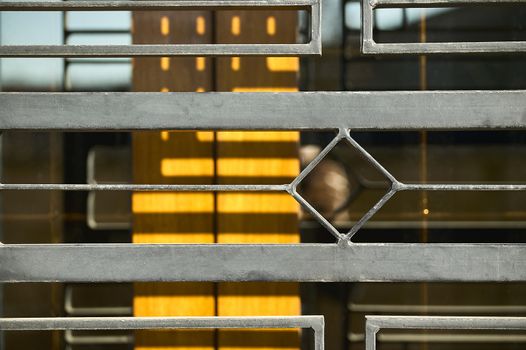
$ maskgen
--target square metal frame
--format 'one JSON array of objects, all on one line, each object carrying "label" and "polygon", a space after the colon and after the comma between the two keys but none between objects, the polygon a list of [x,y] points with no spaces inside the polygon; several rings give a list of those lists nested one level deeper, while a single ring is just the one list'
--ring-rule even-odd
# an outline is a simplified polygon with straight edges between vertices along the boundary
[{"label": "square metal frame", "polygon": [[321,11],[320,0],[151,0],[73,0],[69,1],[58,1],[0,2],[0,11],[105,11],[138,10],[142,11],[151,10],[240,10],[306,10],[310,16],[310,42],[299,44],[295,43],[283,44],[156,44],[112,45],[0,45],[0,57],[121,57],[144,56],[288,56],[321,55]]},{"label": "square metal frame", "polygon": [[520,0],[362,0],[362,13],[361,50],[363,54],[379,55],[396,54],[464,54],[476,53],[478,54],[487,53],[511,53],[526,52],[526,41],[463,42],[445,42],[423,43],[376,43],[373,38],[374,22],[373,10],[377,8],[438,7],[456,7],[465,5],[486,4],[524,3]]}]

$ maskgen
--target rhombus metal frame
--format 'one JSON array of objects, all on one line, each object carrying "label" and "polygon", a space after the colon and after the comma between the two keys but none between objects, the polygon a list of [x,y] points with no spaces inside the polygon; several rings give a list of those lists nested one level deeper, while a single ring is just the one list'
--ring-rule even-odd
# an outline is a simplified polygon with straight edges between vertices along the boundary
[{"label": "rhombus metal frame", "polygon": [[[400,182],[349,135],[349,130],[403,130],[526,129],[526,95],[525,91],[437,91],[433,92],[400,92],[226,93],[179,93],[169,94],[145,93],[0,93],[0,129],[5,130],[171,130],[332,130],[338,133],[325,149],[290,184],[274,185],[173,185],[149,184],[141,185],[119,184],[106,185],[74,184],[0,184],[0,190],[209,191],[286,191],[309,211],[336,239],[336,244],[254,245],[204,245],[66,244],[26,245],[10,244],[0,246],[0,282],[38,282],[204,281],[526,281],[526,244],[359,244],[352,242],[352,237],[392,196],[401,191],[526,191],[526,184],[412,184]],[[339,142],[348,142],[386,181],[385,195],[346,233],[341,233],[298,193],[297,188],[302,181]]]},{"label": "rhombus metal frame", "polygon": [[16,1],[0,2],[0,11],[110,11],[133,10],[137,11],[186,10],[253,10],[303,10],[308,12],[310,20],[310,37],[308,43],[266,44],[173,44],[95,45],[0,45],[0,57],[119,57],[142,56],[279,56],[321,55],[321,17],[320,0],[155,0],[151,1],[143,0],[72,0],[70,1]]},{"label": "rhombus metal frame", "polygon": [[379,55],[388,54],[462,54],[475,53],[479,54],[490,53],[513,53],[526,52],[526,41],[506,41],[484,42],[437,42],[415,43],[379,43],[375,42],[373,37],[374,25],[374,20],[373,11],[377,8],[405,8],[410,7],[415,8],[438,7],[453,7],[479,5],[494,5],[515,3],[520,4],[524,4],[524,0],[362,0],[362,16],[361,47],[362,53]]}]

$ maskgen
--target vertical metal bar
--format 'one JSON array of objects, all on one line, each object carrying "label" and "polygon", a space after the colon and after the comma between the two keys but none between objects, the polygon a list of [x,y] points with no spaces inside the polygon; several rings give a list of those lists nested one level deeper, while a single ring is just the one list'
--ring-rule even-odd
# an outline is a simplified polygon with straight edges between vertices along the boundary
[{"label": "vertical metal bar", "polygon": [[378,326],[373,325],[371,320],[366,317],[365,336],[366,336],[365,343],[366,350],[376,350],[376,335],[379,330]]},{"label": "vertical metal bar", "polygon": [[373,25],[374,27],[373,18],[374,0],[362,0],[361,23],[362,28],[361,33],[361,51],[365,52],[369,51],[374,44],[373,35]]},{"label": "vertical metal bar", "polygon": [[316,324],[316,326],[312,328],[314,332],[314,350],[324,350],[324,319],[322,318],[320,322],[320,324]]},{"label": "vertical metal bar", "polygon": [[322,50],[321,25],[321,1],[318,1],[310,7],[309,11],[311,16],[310,25],[311,29],[310,38],[309,42],[312,49],[313,53],[317,52],[321,54]]}]

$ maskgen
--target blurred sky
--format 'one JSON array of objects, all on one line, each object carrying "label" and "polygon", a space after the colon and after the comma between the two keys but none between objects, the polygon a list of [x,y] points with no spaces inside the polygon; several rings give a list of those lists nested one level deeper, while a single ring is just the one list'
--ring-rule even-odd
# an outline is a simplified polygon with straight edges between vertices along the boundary
[{"label": "blurred sky", "polygon": [[[2,45],[28,45],[49,44],[60,45],[64,42],[63,16],[62,12],[0,12],[0,41]],[[2,86],[18,88],[22,86],[30,89],[60,91],[63,83],[64,60],[59,58],[2,58],[0,64],[0,74]],[[70,77],[79,88],[90,89],[102,84],[125,84],[129,79],[131,75],[129,60],[124,59],[122,64],[103,65],[99,64],[71,64],[68,73]],[[129,30],[131,23],[130,12],[68,12],[67,17],[67,27],[70,31],[79,30]],[[68,44],[130,44],[131,39],[129,34],[74,34],[68,37]]]}]

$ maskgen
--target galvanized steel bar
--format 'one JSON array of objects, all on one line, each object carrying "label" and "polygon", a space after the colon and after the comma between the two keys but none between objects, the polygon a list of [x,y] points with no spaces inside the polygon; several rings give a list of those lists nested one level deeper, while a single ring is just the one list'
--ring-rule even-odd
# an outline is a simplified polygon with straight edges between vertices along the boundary
[{"label": "galvanized steel bar", "polygon": [[416,281],[437,282],[441,281],[488,282],[526,281],[526,245],[520,244],[352,244],[346,246],[333,244],[234,245],[140,244],[36,244],[24,245],[12,244],[0,245],[0,282],[113,282],[136,281],[311,281],[315,282]]},{"label": "galvanized steel bar", "polygon": [[309,9],[310,7],[318,4],[318,0],[154,0],[150,1],[140,0],[119,0],[115,1],[87,0],[70,0],[68,1],[12,1],[0,2],[0,11],[68,11],[72,10],[77,11],[121,11],[125,10],[136,11],[146,11],[150,10],[154,11],[167,10],[193,10],[204,8],[207,10],[239,10],[243,9],[262,10],[286,10]]},{"label": "galvanized steel bar", "polygon": [[376,335],[382,329],[411,329],[448,330],[508,330],[513,331],[522,330],[526,330],[526,317],[467,317],[445,316],[378,316],[366,316],[366,350],[376,350]]},{"label": "galvanized steel bar", "polygon": [[144,56],[285,56],[320,55],[317,43],[297,44],[185,44],[141,45],[137,44],[131,45],[4,45],[0,46],[0,57],[121,57]]},{"label": "galvanized steel bar", "polygon": [[463,330],[526,330],[526,317],[501,317],[447,316],[393,316],[371,315],[366,317],[366,321],[369,325],[383,329],[409,329],[450,330],[454,329]]},{"label": "galvanized steel bar", "polygon": [[388,8],[399,7],[431,8],[442,7],[455,7],[469,5],[499,5],[504,4],[523,3],[523,0],[370,0],[371,6],[376,7]]},{"label": "galvanized steel bar", "polygon": [[526,184],[412,184],[398,183],[398,187],[397,190],[403,191],[407,190],[418,191],[486,191],[526,191]]},{"label": "galvanized steel bar", "polygon": [[[378,342],[384,343],[423,343],[456,343],[454,344],[463,343],[526,343],[526,335],[522,334],[457,334],[453,333],[431,334],[423,334],[418,331],[414,333],[398,333],[378,334],[376,338]],[[349,333],[347,339],[352,342],[363,342],[365,338],[365,334],[355,333]]]},{"label": "galvanized steel bar", "polygon": [[120,330],[153,329],[203,329],[226,328],[311,328],[316,331],[323,331],[324,321],[323,316],[261,316],[239,317],[124,317],[52,317],[30,318],[0,318],[0,330],[9,331],[65,330]]},{"label": "galvanized steel bar", "polygon": [[48,190],[71,191],[132,191],[151,192],[166,191],[171,192],[175,191],[180,192],[212,192],[216,191],[229,192],[285,192],[289,190],[290,185],[260,185],[256,184],[250,185],[224,185],[202,184],[191,185],[191,184],[180,185],[172,184],[68,184],[46,183],[38,183],[22,184],[14,183],[10,184],[0,183],[0,190]]},{"label": "galvanized steel bar", "polygon": [[0,130],[114,131],[122,130],[320,130],[346,128],[354,130],[435,130],[496,129],[526,129],[526,90],[509,91],[400,91],[378,92],[309,92],[287,93],[60,93],[0,93]]},{"label": "galvanized steel bar", "polygon": [[305,315],[303,316],[264,316],[230,317],[219,316],[213,317],[57,317],[35,318],[0,318],[0,331],[15,331],[70,330],[127,330],[150,329],[206,329],[227,328],[242,329],[253,328],[258,329],[281,328],[308,328],[314,330],[314,350],[324,350],[324,317],[315,315]]},{"label": "galvanized steel bar", "polygon": [[321,16],[319,0],[212,0],[132,1],[71,0],[73,1],[18,1],[0,2],[0,11],[68,11],[72,10],[91,11],[150,10],[224,10],[305,10],[309,13],[311,29],[308,43],[270,44],[177,44],[145,45],[0,45],[0,57],[121,57],[144,56],[284,56],[321,55]]},{"label": "galvanized steel bar", "polygon": [[387,54],[443,54],[494,53],[515,53],[526,52],[526,41],[504,41],[482,42],[460,42],[406,43],[376,43],[373,37],[374,21],[373,12],[375,8],[414,7],[450,7],[467,5],[486,4],[496,5],[500,4],[517,3],[524,3],[524,0],[362,0],[362,18],[361,47],[362,53],[378,55]]}]

